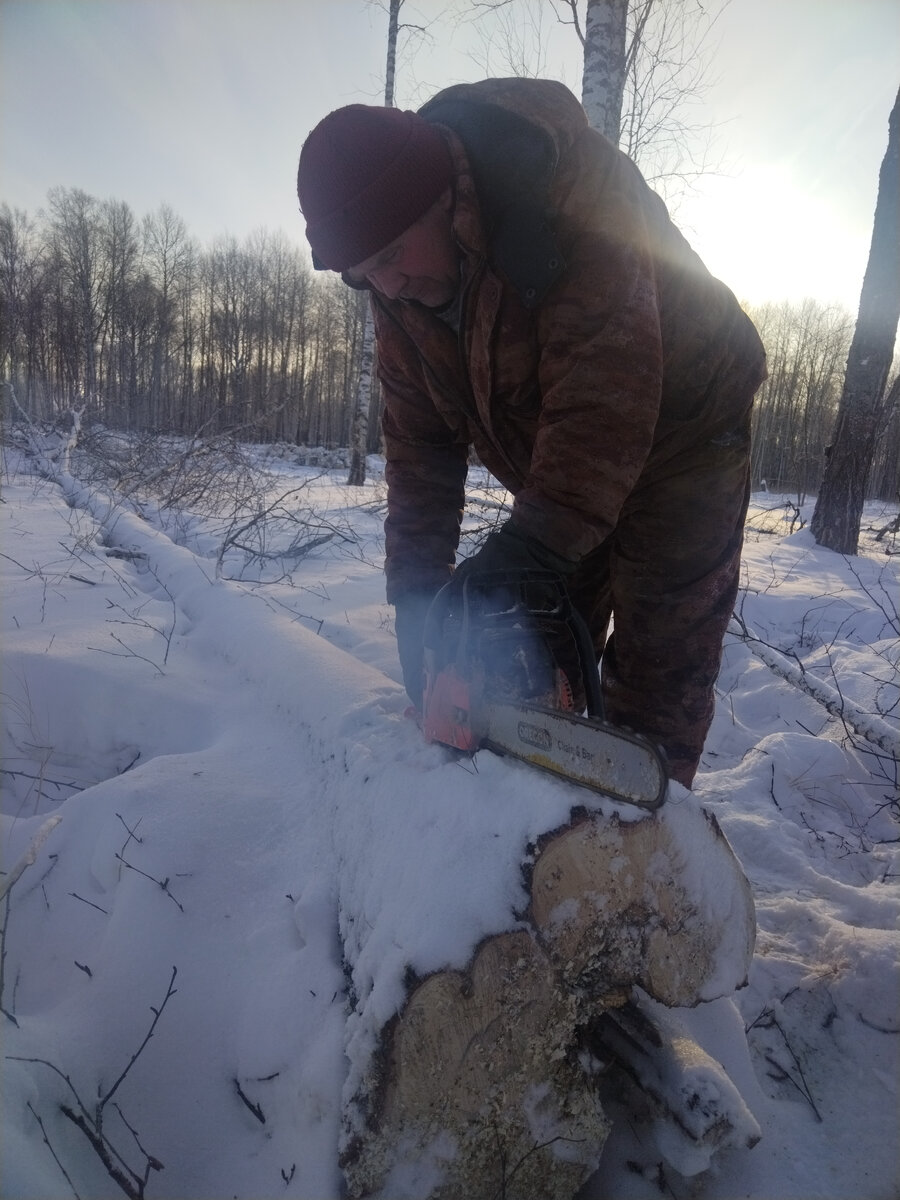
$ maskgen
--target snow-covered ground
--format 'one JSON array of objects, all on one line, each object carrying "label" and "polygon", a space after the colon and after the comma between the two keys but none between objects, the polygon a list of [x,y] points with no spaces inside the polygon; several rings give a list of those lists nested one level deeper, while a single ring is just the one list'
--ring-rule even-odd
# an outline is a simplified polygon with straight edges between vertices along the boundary
[{"label": "snow-covered ground", "polygon": [[[404,973],[464,965],[479,937],[509,927],[523,900],[518,866],[529,840],[563,821],[583,792],[482,751],[471,764],[423,741],[406,708],[381,570],[384,488],[375,459],[364,490],[344,487],[345,472],[296,466],[288,452],[266,458],[265,501],[243,512],[222,502],[218,516],[128,502],[62,472],[55,483],[29,472],[18,453],[5,458],[2,504],[3,739],[2,1146],[0,1193],[5,1197],[146,1197],[335,1200],[342,1194],[337,1158],[341,1109],[362,1045],[402,1001]],[[749,986],[695,1016],[730,1067],[764,1134],[753,1151],[729,1150],[692,1180],[655,1168],[659,1155],[621,1122],[586,1197],[689,1196],[712,1200],[893,1200],[898,1195],[897,1096],[900,1007],[897,761],[898,649],[896,537],[874,537],[894,513],[867,509],[860,556],[849,560],[816,547],[790,502],[757,494],[748,527],[745,580],[719,683],[719,706],[694,794],[714,812],[752,881],[759,931]],[[475,474],[476,525],[503,499]],[[87,1135],[99,1112],[105,1144],[122,1156],[104,1165]],[[366,1020],[350,1008],[364,994]]]}]

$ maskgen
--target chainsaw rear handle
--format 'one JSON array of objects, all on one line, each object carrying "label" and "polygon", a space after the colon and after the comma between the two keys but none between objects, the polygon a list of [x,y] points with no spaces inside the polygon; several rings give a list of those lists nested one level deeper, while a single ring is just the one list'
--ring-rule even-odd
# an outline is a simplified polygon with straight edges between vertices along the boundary
[{"label": "chainsaw rear handle", "polygon": [[472,637],[491,625],[509,621],[510,616],[519,616],[525,621],[553,620],[568,628],[573,637],[586,694],[587,713],[593,718],[604,719],[603,704],[595,653],[589,630],[582,616],[573,606],[562,578],[553,571],[525,569],[509,569],[484,572],[471,571],[464,580],[461,589],[450,582],[436,594],[426,617],[423,638],[426,673],[433,680],[444,667],[454,665],[461,678],[468,679],[477,650]]}]

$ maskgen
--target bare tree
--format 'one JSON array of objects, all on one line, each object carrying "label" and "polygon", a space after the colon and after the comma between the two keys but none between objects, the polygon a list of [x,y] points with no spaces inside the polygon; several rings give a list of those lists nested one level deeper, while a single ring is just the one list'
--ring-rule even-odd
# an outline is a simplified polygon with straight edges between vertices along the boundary
[{"label": "bare tree", "polygon": [[758,487],[764,483],[777,492],[796,491],[800,504],[818,483],[826,433],[837,411],[843,372],[852,333],[852,317],[842,308],[824,305],[810,298],[798,303],[786,301],[749,310],[766,348],[769,374],[754,403],[753,426],[752,478]]},{"label": "bare tree", "polygon": [[34,394],[42,379],[42,361],[46,354],[46,330],[44,317],[46,281],[46,253],[35,225],[23,211],[1,204],[0,209],[0,374],[15,387],[29,409],[37,416],[42,416]]},{"label": "bare tree", "polygon": [[[179,330],[179,316],[183,309],[179,302],[180,294],[189,276],[196,250],[189,238],[184,221],[165,203],[153,214],[144,218],[142,229],[145,268],[154,286],[155,334],[152,345],[148,397],[151,409],[162,427],[175,428],[177,419],[176,388],[180,380],[182,384],[180,400],[184,399],[184,355],[185,329]],[[181,336],[181,354],[176,339]]]},{"label": "bare tree", "polygon": [[[375,340],[373,316],[370,306],[367,310],[362,346],[359,378],[357,386],[351,438],[351,460],[348,482],[349,486],[362,486],[366,479],[366,456],[368,447],[369,419],[374,380]],[[405,0],[389,0],[388,15],[388,33],[383,106],[394,107],[397,44],[399,25],[399,12]]]},{"label": "bare tree", "polygon": [[68,365],[69,401],[82,397],[93,403],[97,400],[98,370],[98,346],[108,315],[106,307],[109,281],[109,262],[105,255],[99,201],[79,189],[53,188],[48,196],[51,219],[51,251],[58,280],[58,313],[72,332],[73,350],[77,345],[79,353],[71,358]]},{"label": "bare tree", "polygon": [[881,167],[869,258],[861,292],[857,323],[849,353],[843,390],[831,446],[828,450],[822,484],[810,528],[818,543],[843,554],[857,553],[860,523],[879,432],[887,416],[885,396],[900,314],[900,91],[889,119],[888,145]]},{"label": "bare tree", "polygon": [[501,74],[529,78],[540,77],[552,73],[549,65],[548,50],[550,39],[544,15],[551,12],[546,0],[471,0],[476,11],[475,30],[481,44],[480,48],[470,50],[469,55],[485,77]]},{"label": "bare tree", "polygon": [[[559,23],[572,27],[583,48],[582,101],[591,123],[633,158],[649,181],[669,192],[708,170],[707,154],[714,127],[708,123],[690,121],[691,107],[710,87],[711,35],[727,0],[486,0],[471,0],[473,9],[482,18],[490,17],[494,24],[493,36],[504,49],[504,66],[515,74],[526,76],[545,72],[536,70],[538,36],[533,37],[531,58],[526,55],[527,40],[521,30],[529,25],[537,34],[541,6],[552,9]],[[511,29],[517,28],[514,53]],[[489,55],[483,55],[484,65],[489,66]]]},{"label": "bare tree", "polygon": [[[591,125],[614,142],[618,144],[622,122],[622,109],[627,67],[626,43],[629,0],[587,0],[583,42],[584,60],[582,102]],[[572,0],[573,21],[577,20],[577,4]]]},{"label": "bare tree", "polygon": [[713,41],[717,20],[729,0],[711,4],[704,0],[631,0],[626,80],[620,145],[639,165],[646,179],[670,196],[710,169],[709,152],[715,129],[713,122],[691,120],[692,108],[712,86]]},{"label": "bare tree", "polygon": [[222,237],[204,251],[190,238],[182,220],[166,207],[138,222],[125,204],[59,188],[50,193],[51,205],[32,222],[27,215],[0,204],[0,376],[10,383],[28,419],[51,419],[85,404],[86,425],[95,419],[115,429],[215,434],[240,428],[263,439],[282,438],[347,446],[364,319],[363,297],[334,281],[313,278],[306,255],[279,235],[260,230],[241,243]]}]

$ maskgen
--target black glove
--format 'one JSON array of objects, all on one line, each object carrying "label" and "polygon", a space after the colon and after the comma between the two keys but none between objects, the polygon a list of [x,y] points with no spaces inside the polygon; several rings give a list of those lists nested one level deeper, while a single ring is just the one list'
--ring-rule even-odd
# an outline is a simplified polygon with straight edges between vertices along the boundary
[{"label": "black glove", "polygon": [[410,592],[398,599],[395,608],[395,629],[404,685],[411,701],[421,713],[423,702],[424,680],[424,652],[423,641],[425,622],[433,597],[432,593]]},{"label": "black glove", "polygon": [[474,572],[478,573],[505,570],[519,571],[530,570],[552,571],[564,580],[576,569],[577,562],[562,557],[536,539],[523,532],[509,519],[505,524],[489,535],[480,549],[457,566],[451,581],[451,588],[461,594],[464,581]]},{"label": "black glove", "polygon": [[[528,587],[528,603],[540,610],[544,604],[550,613],[560,601],[559,585],[572,575],[578,565],[576,561],[564,558],[536,539],[527,535],[510,520],[489,536],[479,551],[458,566],[447,589],[449,606],[461,610],[464,584],[470,576],[503,571],[552,573],[556,580],[533,580]],[[544,625],[538,616],[529,637],[540,636],[546,647],[548,671],[534,670],[534,681],[551,687],[554,678],[552,671],[554,666],[562,668],[570,685],[575,711],[580,712],[585,708],[585,690],[582,675],[582,654],[572,631],[573,611],[569,618],[570,625]],[[514,643],[510,642],[503,657],[494,657],[491,666],[494,688],[509,685],[510,692],[524,698],[532,694],[515,673],[521,660],[514,652]],[[501,602],[506,584],[497,580],[495,597]],[[533,667],[540,665],[540,655],[531,657]]]}]

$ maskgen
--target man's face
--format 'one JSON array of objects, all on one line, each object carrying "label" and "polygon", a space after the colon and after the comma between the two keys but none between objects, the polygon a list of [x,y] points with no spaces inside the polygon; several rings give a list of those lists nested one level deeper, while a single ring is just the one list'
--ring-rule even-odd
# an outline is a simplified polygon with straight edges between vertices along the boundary
[{"label": "man's face", "polygon": [[459,287],[460,253],[451,233],[452,196],[449,190],[415,223],[385,248],[344,273],[350,281],[357,284],[368,283],[372,288],[390,299],[415,301],[427,307],[442,307],[453,299]]}]

